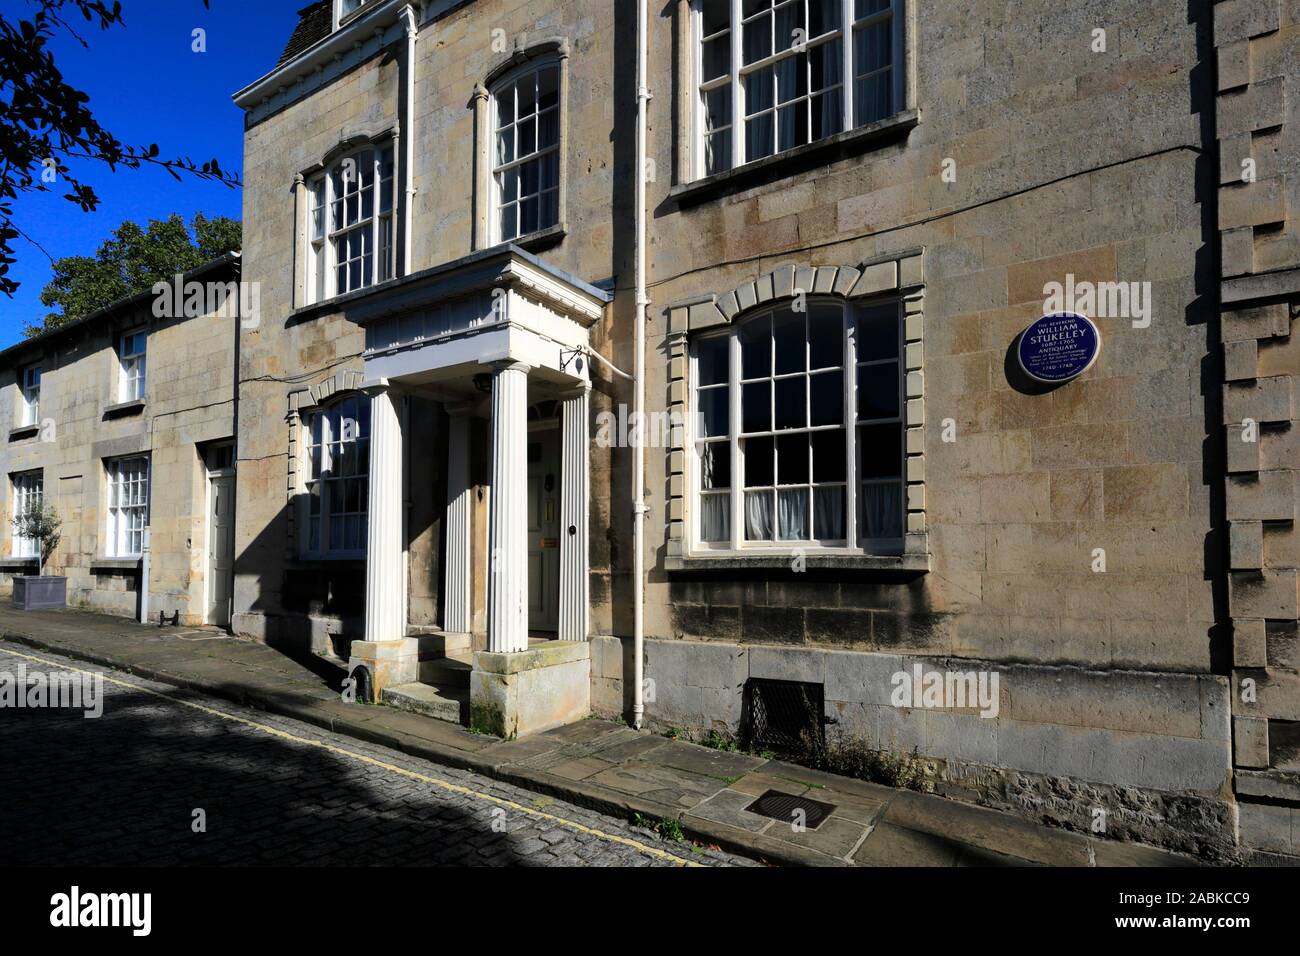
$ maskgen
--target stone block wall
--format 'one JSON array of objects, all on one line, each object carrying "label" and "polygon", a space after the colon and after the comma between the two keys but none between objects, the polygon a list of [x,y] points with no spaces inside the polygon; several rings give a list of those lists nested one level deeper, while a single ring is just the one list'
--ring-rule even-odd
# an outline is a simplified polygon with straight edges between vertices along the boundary
[{"label": "stone block wall", "polygon": [[1227,449],[1226,514],[1230,529],[1230,610],[1233,632],[1232,655],[1234,761],[1242,843],[1265,854],[1300,855],[1300,837],[1292,821],[1300,805],[1300,663],[1295,652],[1300,601],[1300,539],[1296,527],[1300,482],[1297,423],[1300,400],[1300,78],[1300,4],[1278,0],[1225,0],[1214,5],[1217,64],[1217,131],[1220,161],[1218,205],[1222,280],[1223,424]]}]

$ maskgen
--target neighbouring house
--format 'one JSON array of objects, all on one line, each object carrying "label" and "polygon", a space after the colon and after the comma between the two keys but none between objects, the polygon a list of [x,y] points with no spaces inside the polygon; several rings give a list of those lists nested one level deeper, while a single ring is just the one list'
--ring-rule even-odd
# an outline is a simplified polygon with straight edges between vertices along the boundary
[{"label": "neighbouring house", "polygon": [[0,508],[0,580],[8,586],[15,575],[37,573],[37,544],[16,535],[12,517],[32,507],[52,505],[62,521],[61,541],[45,573],[66,576],[68,604],[124,616],[159,616],[188,625],[229,623],[233,568],[235,375],[237,342],[239,257],[233,253],[184,274],[181,289],[212,289],[212,298],[178,298],[174,280],[166,297],[147,291],[108,305],[85,317],[41,333],[1,352],[0,416],[8,423],[2,457],[6,489]]},{"label": "neighbouring house", "polygon": [[[113,418],[132,353],[130,307],[5,351],[10,507],[43,492],[73,525],[58,559],[78,601],[131,614],[133,573],[103,547],[115,461],[153,456],[151,605],[212,621],[203,496],[213,444],[238,436],[231,627],[237,633],[346,665],[363,695],[511,736],[602,713],[642,726],[786,741],[809,735],[928,760],[940,791],[1079,829],[1211,854],[1300,855],[1300,662],[1297,655],[1300,337],[1300,7],[1287,0],[942,3],[929,0],[675,0],[649,6],[645,81],[638,78],[638,4],[630,0],[320,0],[306,7],[279,63],[234,97],[246,113],[243,278],[261,291],[257,323],[149,325],[147,403]],[[209,340],[212,382],[157,378],[177,332],[190,350]],[[1026,372],[1060,334],[1084,336],[1087,360],[1059,381]],[[39,422],[76,396],[56,445],[41,445]],[[1084,315],[1066,333],[1038,321],[1061,311]],[[177,343],[173,362],[210,374]]]}]

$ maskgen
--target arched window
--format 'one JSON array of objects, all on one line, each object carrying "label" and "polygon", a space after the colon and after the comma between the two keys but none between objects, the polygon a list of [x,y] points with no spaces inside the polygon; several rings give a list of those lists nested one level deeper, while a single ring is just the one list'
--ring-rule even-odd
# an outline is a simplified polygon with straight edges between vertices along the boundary
[{"label": "arched window", "polygon": [[693,341],[695,475],[694,540],[699,548],[728,550],[813,548],[895,553],[901,548],[904,524],[904,409],[902,363],[902,316],[900,303],[858,307],[839,298],[823,297],[789,302],[751,312],[722,333],[702,335]]},{"label": "arched window", "polygon": [[555,226],[560,222],[561,67],[558,57],[530,62],[521,69],[507,74],[490,87],[493,212],[493,242],[513,241]]},{"label": "arched window", "polygon": [[353,394],[311,411],[304,416],[306,435],[306,520],[303,547],[306,554],[317,557],[355,557],[365,554],[367,527],[370,403],[366,396]]}]

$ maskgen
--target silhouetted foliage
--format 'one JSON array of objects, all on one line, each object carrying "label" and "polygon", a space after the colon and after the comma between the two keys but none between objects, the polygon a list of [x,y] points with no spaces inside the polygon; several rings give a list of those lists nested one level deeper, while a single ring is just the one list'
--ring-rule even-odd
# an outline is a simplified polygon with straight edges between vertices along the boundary
[{"label": "silhouetted foliage", "polygon": [[48,45],[58,34],[70,35],[84,46],[89,46],[65,17],[79,13],[85,21],[104,30],[124,24],[119,0],[27,0],[33,9],[28,19],[0,15],[0,291],[11,297],[19,285],[7,275],[14,258],[12,245],[18,237],[29,238],[13,220],[13,202],[20,193],[50,191],[57,183],[68,190],[64,197],[89,212],[97,208],[100,201],[91,185],[72,175],[65,159],[102,161],[112,170],[150,165],[161,167],[178,180],[183,172],[232,187],[241,184],[238,175],[224,170],[215,159],[198,164],[188,157],[162,158],[158,144],[127,145],[98,123],[89,106],[89,96],[66,82]]}]

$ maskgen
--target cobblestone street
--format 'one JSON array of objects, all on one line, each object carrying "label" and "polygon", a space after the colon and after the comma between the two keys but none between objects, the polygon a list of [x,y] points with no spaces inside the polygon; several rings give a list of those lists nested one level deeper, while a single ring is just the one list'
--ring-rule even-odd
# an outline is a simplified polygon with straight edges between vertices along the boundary
[{"label": "cobblestone street", "polygon": [[[306,724],[198,696],[163,685],[40,654],[52,667],[0,648],[0,672],[36,674],[71,669],[104,673],[102,717],[87,720],[80,710],[0,708],[0,747],[6,758],[5,811],[0,817],[0,865],[308,864],[611,866],[748,864],[750,860],[669,840],[617,819],[507,785],[478,774],[451,769],[319,730]],[[206,832],[194,832],[198,816],[205,820]]]}]

